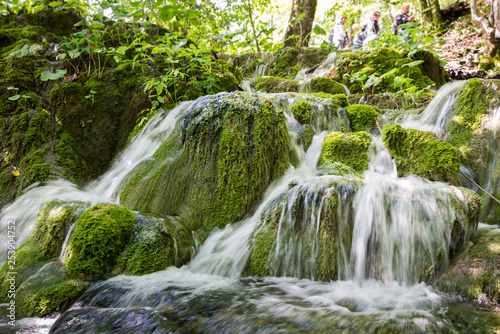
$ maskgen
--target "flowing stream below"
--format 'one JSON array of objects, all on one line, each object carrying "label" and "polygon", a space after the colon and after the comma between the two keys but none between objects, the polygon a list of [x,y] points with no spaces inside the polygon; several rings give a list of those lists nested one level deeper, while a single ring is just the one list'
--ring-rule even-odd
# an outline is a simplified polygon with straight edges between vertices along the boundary
[{"label": "flowing stream below", "polygon": [[[291,143],[299,162],[269,187],[259,206],[248,218],[212,233],[204,243],[193,261],[181,268],[172,268],[142,276],[118,276],[92,285],[72,307],[60,317],[23,319],[16,324],[19,333],[45,333],[52,325],[52,333],[352,333],[483,333],[493,321],[500,327],[500,318],[486,309],[465,303],[457,297],[441,294],[419,278],[419,263],[440,254],[447,260],[449,246],[449,222],[455,220],[450,195],[465,206],[457,188],[415,177],[398,178],[394,161],[383,147],[380,136],[374,135],[368,169],[361,180],[348,176],[323,175],[316,168],[324,138],[328,132],[341,130],[347,121],[345,114],[336,113],[335,122],[328,118],[315,118],[312,123],[316,132],[311,145],[306,152],[296,139],[296,122],[288,114]],[[86,207],[99,202],[119,202],[119,190],[130,171],[153,154],[183,115],[197,105],[199,101],[183,103],[167,113],[158,113],[116,160],[107,173],[81,191],[67,181],[56,181],[42,187],[31,189],[1,212],[1,226],[14,219],[18,228],[18,245],[28,238],[36,221],[36,216],[42,204],[51,199],[56,199],[86,202]],[[340,241],[336,261],[339,280],[324,282],[314,281],[320,216],[326,199],[334,189],[338,195],[339,230],[343,228],[342,222],[353,216],[352,239]],[[279,199],[284,203],[275,246],[270,261],[276,277],[242,277],[253,246],[253,236],[262,226],[262,220]],[[463,83],[444,86],[421,117],[403,120],[404,126],[436,131],[441,137],[443,121]],[[294,95],[273,94],[270,99],[285,110],[294,102]],[[295,240],[290,228],[299,222],[309,234],[300,241]],[[303,201],[305,215],[295,216],[292,209],[299,201]],[[0,332],[7,332],[7,328],[0,324]]]}]

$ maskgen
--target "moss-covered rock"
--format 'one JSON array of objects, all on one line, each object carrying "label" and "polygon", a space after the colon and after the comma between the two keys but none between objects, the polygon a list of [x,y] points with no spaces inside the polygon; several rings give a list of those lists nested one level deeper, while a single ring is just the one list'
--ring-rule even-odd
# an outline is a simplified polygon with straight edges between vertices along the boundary
[{"label": "moss-covered rock", "polygon": [[288,80],[277,77],[267,76],[259,77],[252,81],[252,85],[259,91],[263,91],[269,93],[292,92],[297,92],[298,90],[299,82],[296,80]]},{"label": "moss-covered rock", "polygon": [[275,56],[274,60],[270,65],[269,71],[268,75],[276,76],[281,78],[294,79],[300,69],[310,68],[320,63],[327,58],[329,52],[320,48],[304,48],[294,47],[280,50]]},{"label": "moss-covered rock", "polygon": [[135,210],[165,215],[179,215],[190,230],[196,230],[202,227],[206,231],[215,226],[221,227],[242,218],[259,200],[270,182],[281,175],[288,166],[288,136],[286,128],[286,120],[282,111],[277,109],[268,101],[256,95],[247,93],[235,93],[231,94],[208,97],[196,105],[185,114],[182,124],[178,124],[171,135],[154,154],[153,158],[138,168],[120,195],[121,202]]},{"label": "moss-covered rock", "polygon": [[302,124],[306,124],[309,123],[311,115],[312,107],[310,103],[304,100],[302,100],[294,103],[290,108],[290,110],[294,117],[298,122]]},{"label": "moss-covered rock", "polygon": [[[499,113],[498,107],[500,103],[500,80],[489,80],[471,79],[460,93],[445,122],[444,127],[447,134],[446,141],[457,148],[462,162],[472,171],[476,178],[476,182],[498,199],[500,196],[500,161],[498,157],[498,149],[500,145],[500,137],[495,129],[495,113]],[[488,196],[483,196],[484,206],[482,221],[495,223],[500,221],[500,205]]]},{"label": "moss-covered rock", "polygon": [[265,209],[258,227],[250,240],[252,251],[246,270],[247,274],[255,276],[289,276],[326,281],[336,279],[338,274],[337,269],[338,248],[341,240],[350,240],[351,236],[352,217],[348,217],[349,221],[343,221],[346,225],[339,228],[338,206],[340,195],[348,201],[352,201],[355,186],[348,181],[331,177],[325,177],[321,180],[314,180],[307,184],[297,185],[290,185],[290,189],[271,202]]},{"label": "moss-covered rock", "polygon": [[[0,278],[2,298],[6,298],[10,287],[9,277],[8,272],[16,272],[15,279],[15,288],[19,288],[21,284],[39,271],[45,264],[48,261],[58,257],[62,250],[63,243],[72,223],[76,220],[77,210],[82,207],[83,203],[67,203],[56,200],[54,200],[45,204],[40,211],[36,225],[31,235],[15,252],[15,263],[13,268],[12,263],[6,262],[0,272]],[[21,310],[21,312],[29,312],[26,310]]]},{"label": "moss-covered rock", "polygon": [[115,204],[99,204],[84,212],[78,219],[76,226],[64,255],[63,262],[68,271],[72,275],[90,277],[102,276],[110,272],[116,263],[117,258],[125,248],[131,236],[132,231],[136,222],[136,217],[129,209]]},{"label": "moss-covered rock", "polygon": [[[424,75],[418,66],[406,66],[414,61],[409,58],[404,58],[401,54],[394,50],[386,49],[378,49],[370,51],[359,51],[344,53],[340,54],[337,60],[336,66],[328,76],[335,80],[348,86],[351,93],[362,93],[362,87],[371,75],[375,75],[380,76],[394,69],[394,75],[386,76],[382,79],[381,83],[372,88],[371,93],[393,92],[398,90],[394,88],[394,78],[400,76],[413,79],[412,84],[419,89],[424,89],[430,85],[434,85],[431,79]],[[358,75],[359,80],[350,80],[362,71],[362,75]]]},{"label": "moss-covered rock", "polygon": [[459,181],[458,174],[460,167],[460,156],[457,148],[446,142],[442,142],[434,133],[411,129],[405,129],[398,125],[388,125],[383,130],[383,140],[385,145],[395,160],[397,165],[398,175],[402,177],[411,174],[415,174],[433,181],[443,181],[458,185]]},{"label": "moss-covered rock", "polygon": [[480,302],[488,302],[496,304],[500,301],[500,230],[488,227],[484,227],[478,230],[477,234],[460,253],[456,255],[448,270],[441,275],[435,284],[440,291],[461,295],[466,298]]},{"label": "moss-covered rock", "polygon": [[117,264],[113,270],[112,275],[124,274],[129,275],[142,275],[166,269],[168,267],[173,265],[180,266],[190,260],[191,234],[179,220],[173,217],[162,217],[151,215],[144,215],[142,214],[138,216],[138,221],[134,228],[133,234],[127,247],[117,260]]},{"label": "moss-covered rock", "polygon": [[34,316],[44,316],[55,311],[61,313],[68,309],[87,289],[90,285],[88,281],[81,280],[68,277],[67,271],[56,261],[47,264],[38,272],[22,283],[16,295],[17,307],[20,315],[31,317]]},{"label": "moss-covered rock", "polygon": [[[397,95],[398,94],[391,93],[373,94],[369,96],[369,104],[383,110],[391,109],[391,110],[395,109],[422,108],[427,106],[436,94],[432,92],[427,92],[419,96],[414,96],[410,99],[402,100],[402,97]],[[356,104],[365,99],[364,94],[350,94],[348,97],[349,102],[352,104]]]},{"label": "moss-covered rock", "polygon": [[323,77],[319,77],[317,78],[311,79],[310,84],[310,91],[313,92],[322,92],[334,95],[337,94],[345,94],[345,90],[343,86],[337,82],[329,78]]},{"label": "moss-covered rock", "polygon": [[[345,133],[337,132],[332,132],[326,136],[322,146],[322,150],[318,165],[333,165],[339,162],[347,166],[360,173],[366,170],[368,166],[368,150],[371,144],[372,138],[368,133],[364,132]],[[326,166],[320,167],[324,170]]]},{"label": "moss-covered rock", "polygon": [[345,109],[348,114],[351,124],[353,131],[368,131],[375,127],[376,125],[375,119],[381,115],[381,111],[379,108],[371,106],[359,104],[353,104],[346,107]]}]

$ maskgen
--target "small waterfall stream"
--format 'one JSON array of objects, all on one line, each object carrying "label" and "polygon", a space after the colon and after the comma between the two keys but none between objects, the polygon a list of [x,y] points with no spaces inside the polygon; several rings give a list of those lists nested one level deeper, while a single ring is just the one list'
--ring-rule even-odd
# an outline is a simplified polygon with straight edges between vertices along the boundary
[{"label": "small waterfall stream", "polygon": [[[312,124],[316,134],[307,152],[297,140],[292,147],[300,161],[295,167],[291,166],[280,179],[271,184],[257,209],[248,218],[212,233],[206,240],[193,261],[181,268],[172,268],[142,276],[119,276],[94,284],[55,324],[51,333],[70,333],[107,332],[112,325],[124,332],[161,333],[175,332],[224,333],[279,333],[308,332],[312,333],[391,332],[419,333],[426,332],[453,332],[457,328],[468,330],[475,328],[480,320],[470,321],[450,298],[440,295],[422,281],[420,261],[433,268],[438,264],[428,262],[438,254],[446,261],[450,244],[449,231],[455,219],[453,205],[467,205],[460,191],[443,183],[429,181],[416,177],[398,178],[395,164],[376,135],[372,144],[369,168],[361,178],[323,175],[316,168],[327,131],[341,131],[346,123],[345,112],[328,110],[327,117],[318,117],[326,112],[313,112]],[[195,105],[196,101],[181,104],[167,114],[157,114],[112,165],[110,171],[81,191],[66,181],[57,181],[29,191],[2,211],[2,225],[11,216],[25,225],[19,243],[27,238],[34,224],[40,206],[49,199],[77,200],[93,203],[119,200],[120,185],[134,167],[150,158],[185,113]],[[336,254],[338,281],[320,282],[313,280],[319,251],[320,220],[328,200],[339,202],[336,212],[339,249]],[[252,250],[255,236],[277,203],[283,203],[276,241],[269,259],[274,275],[283,277],[242,277]],[[453,94],[463,86],[457,85],[445,89],[444,97],[430,110],[424,112],[419,120],[409,120],[406,126],[434,126],[438,129],[452,104]],[[269,99],[286,111],[297,97],[288,94],[270,94]],[[298,125],[288,114],[290,137],[296,137]],[[352,240],[341,239],[346,233],[352,224]],[[442,115],[434,119],[426,115],[435,114],[438,109]],[[25,206],[31,208],[28,214],[21,213]],[[299,236],[294,232],[298,228],[303,233]]]}]

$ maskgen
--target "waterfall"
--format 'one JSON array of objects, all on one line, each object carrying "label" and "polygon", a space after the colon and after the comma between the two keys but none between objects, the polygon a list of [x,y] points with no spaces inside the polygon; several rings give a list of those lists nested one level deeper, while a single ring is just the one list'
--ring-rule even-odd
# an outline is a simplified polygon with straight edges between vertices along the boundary
[{"label": "waterfall", "polygon": [[434,132],[437,136],[443,140],[445,139],[445,134],[443,129],[444,123],[449,113],[456,101],[460,93],[466,84],[466,81],[455,81],[450,83],[446,83],[438,92],[423,112],[419,115],[411,115],[404,120],[401,125],[406,128],[412,128],[424,131],[429,131]]},{"label": "waterfall", "polygon": [[[292,140],[290,150],[300,160],[269,186],[257,208],[241,221],[211,233],[192,262],[181,268],[171,268],[143,276],[118,276],[93,284],[70,309],[59,318],[51,329],[51,333],[66,333],[109,332],[110,328],[122,332],[276,333],[307,332],[313,333],[388,332],[403,332],[407,333],[472,331],[482,323],[482,317],[472,319],[445,296],[441,296],[423,282],[445,266],[451,244],[450,234],[455,222],[463,222],[454,209],[459,206],[466,211],[466,198],[458,188],[413,176],[398,178],[395,162],[383,147],[380,136],[374,136],[370,150],[368,170],[361,175],[323,175],[317,166],[326,132],[348,130],[348,120],[344,110],[323,104],[324,100],[286,93],[266,95],[275,107],[284,109],[289,123],[288,128],[290,138],[296,138],[304,125],[298,124],[288,110],[289,106],[299,99],[307,99],[313,106],[311,126],[314,136],[308,148],[299,140]],[[82,191],[67,181],[56,181],[28,191],[2,212],[2,221],[15,216],[26,238],[33,226],[40,206],[49,199],[77,200],[93,203],[101,201],[118,201],[121,186],[132,169],[151,158],[154,152],[171,133],[176,123],[202,100],[182,104],[169,112],[155,115],[144,129],[115,161],[109,171]],[[269,258],[270,275],[278,275],[283,277],[242,277],[255,247],[256,238],[268,225],[271,216],[276,224],[276,235],[271,244]],[[336,281],[326,282],[315,281],[320,257],[326,255],[335,260]],[[453,103],[450,92],[437,107],[441,116],[432,119],[426,114],[436,114],[436,110],[424,112],[415,122],[440,122]],[[333,237],[337,248],[325,251],[320,248]],[[322,224],[329,224],[332,234],[324,238]],[[335,218],[327,221],[327,214]],[[27,206],[30,213],[24,216]]]},{"label": "waterfall", "polygon": [[328,55],[326,59],[315,68],[311,73],[307,74],[309,69],[299,71],[295,77],[295,80],[304,81],[310,79],[319,77],[323,77],[327,74],[334,68],[336,64],[337,52],[333,52]]},{"label": "waterfall", "polygon": [[[181,115],[191,108],[196,102],[191,101],[182,103],[168,112],[159,112],[153,116],[146,126],[132,141],[116,159],[109,170],[103,175],[91,183],[83,190],[78,189],[75,185],[66,180],[57,180],[49,182],[44,186],[33,185],[11,204],[2,209],[0,216],[0,228],[7,230],[8,222],[15,222],[16,230],[16,247],[20,246],[29,236],[36,223],[39,211],[43,204],[54,199],[65,201],[79,201],[94,204],[101,202],[115,202],[119,200],[117,193],[130,171],[144,161],[150,158],[163,141],[170,134]],[[0,233],[0,265],[5,262],[7,255],[7,233]],[[198,99],[199,103],[206,97]]]}]

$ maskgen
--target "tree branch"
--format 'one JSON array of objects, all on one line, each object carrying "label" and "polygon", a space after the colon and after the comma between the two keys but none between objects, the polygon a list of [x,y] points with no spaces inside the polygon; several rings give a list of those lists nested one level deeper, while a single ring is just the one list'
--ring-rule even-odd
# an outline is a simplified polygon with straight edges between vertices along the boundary
[{"label": "tree branch", "polygon": [[485,32],[489,40],[492,40],[494,36],[495,30],[491,23],[487,18],[483,16],[479,16],[477,10],[477,5],[476,0],[470,0],[471,2],[471,16],[473,20],[481,24],[483,29]]}]

